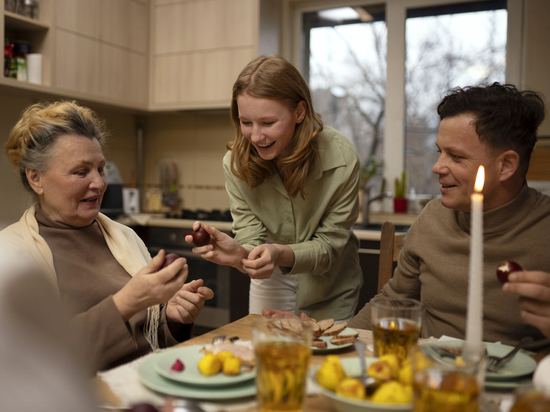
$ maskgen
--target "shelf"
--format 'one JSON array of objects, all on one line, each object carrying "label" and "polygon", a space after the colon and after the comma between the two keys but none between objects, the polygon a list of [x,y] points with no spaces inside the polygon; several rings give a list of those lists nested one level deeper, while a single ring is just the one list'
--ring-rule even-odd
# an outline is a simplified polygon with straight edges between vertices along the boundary
[{"label": "shelf", "polygon": [[49,24],[44,23],[38,20],[30,18],[11,12],[4,10],[5,25],[5,29],[15,30],[38,31],[47,30],[50,28]]}]

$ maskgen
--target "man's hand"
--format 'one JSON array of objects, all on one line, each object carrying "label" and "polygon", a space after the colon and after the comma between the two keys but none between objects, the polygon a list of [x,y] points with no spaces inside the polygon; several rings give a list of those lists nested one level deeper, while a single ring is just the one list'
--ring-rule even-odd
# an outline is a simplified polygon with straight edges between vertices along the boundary
[{"label": "man's hand", "polygon": [[519,300],[522,318],[528,323],[536,327],[546,336],[550,338],[550,274],[542,271],[520,271],[509,274],[508,281],[503,286],[504,293],[519,295]]}]

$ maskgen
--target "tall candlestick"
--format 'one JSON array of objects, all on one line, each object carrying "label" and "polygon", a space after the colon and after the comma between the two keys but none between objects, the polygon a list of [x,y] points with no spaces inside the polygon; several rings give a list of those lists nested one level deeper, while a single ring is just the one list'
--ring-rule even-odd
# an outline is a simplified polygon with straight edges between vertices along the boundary
[{"label": "tall candlestick", "polygon": [[480,166],[476,177],[474,192],[471,196],[470,249],[468,300],[466,332],[466,340],[465,349],[472,357],[482,349],[483,327],[483,195],[481,192],[483,188],[485,174],[483,166]]}]

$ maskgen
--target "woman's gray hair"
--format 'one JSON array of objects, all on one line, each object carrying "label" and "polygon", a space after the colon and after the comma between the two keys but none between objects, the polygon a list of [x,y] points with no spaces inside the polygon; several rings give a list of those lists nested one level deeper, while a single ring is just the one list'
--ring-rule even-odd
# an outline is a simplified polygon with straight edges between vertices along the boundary
[{"label": "woman's gray hair", "polygon": [[44,173],[49,167],[56,148],[55,142],[62,135],[74,135],[86,137],[90,139],[97,139],[102,148],[107,136],[104,123],[91,109],[81,106],[73,101],[62,101],[48,104],[37,103],[27,108],[23,113],[21,118],[12,130],[4,149],[9,161],[19,173],[23,185],[30,193],[35,194],[26,177],[26,168],[34,169]]}]

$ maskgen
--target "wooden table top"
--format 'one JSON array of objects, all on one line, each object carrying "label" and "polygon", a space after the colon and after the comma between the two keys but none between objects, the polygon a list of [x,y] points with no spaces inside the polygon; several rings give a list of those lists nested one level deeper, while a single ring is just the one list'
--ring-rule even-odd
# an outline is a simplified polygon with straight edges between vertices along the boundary
[{"label": "wooden table top", "polygon": [[[252,326],[260,320],[263,319],[263,315],[249,315],[245,317],[215,330],[196,337],[177,345],[176,347],[181,347],[185,346],[211,344],[213,337],[222,335],[228,338],[236,336],[242,340],[251,340],[252,336]],[[314,395],[306,397],[305,412],[336,412],[331,400],[324,395]],[[373,344],[373,339],[372,331],[362,330],[357,330],[359,333],[359,339],[368,344]],[[357,356],[354,347],[343,348],[335,353],[341,358]],[[310,363],[310,368],[320,364],[324,360],[326,353],[318,352],[313,354]],[[110,391],[108,387],[101,387],[101,381],[98,390],[101,394],[101,398],[106,401],[116,399]],[[242,409],[230,409],[235,412],[248,412],[257,411],[257,407],[250,407],[250,399],[248,399]],[[545,354],[537,354],[533,356],[538,362]],[[365,355],[373,357],[373,353],[367,349]],[[222,405],[220,410],[224,410]]]}]

